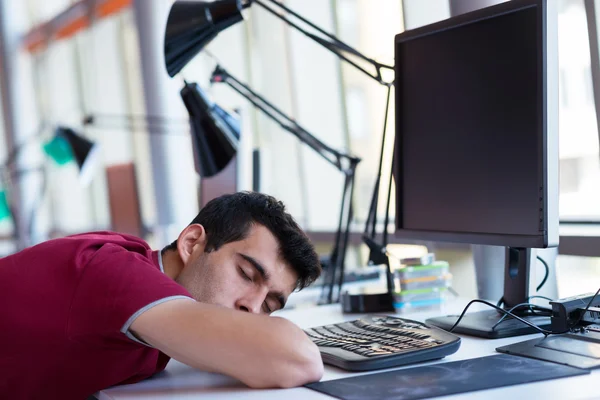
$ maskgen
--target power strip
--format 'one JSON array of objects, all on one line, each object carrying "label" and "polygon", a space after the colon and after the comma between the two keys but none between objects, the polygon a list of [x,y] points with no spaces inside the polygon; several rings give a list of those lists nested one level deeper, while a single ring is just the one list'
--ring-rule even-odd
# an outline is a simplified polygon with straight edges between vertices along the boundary
[{"label": "power strip", "polygon": [[561,332],[569,330],[578,320],[586,325],[589,324],[596,324],[600,323],[600,296],[596,297],[586,313],[582,316],[583,312],[593,298],[594,293],[581,294],[583,295],[574,296],[550,302],[552,308],[551,327],[552,331]]}]

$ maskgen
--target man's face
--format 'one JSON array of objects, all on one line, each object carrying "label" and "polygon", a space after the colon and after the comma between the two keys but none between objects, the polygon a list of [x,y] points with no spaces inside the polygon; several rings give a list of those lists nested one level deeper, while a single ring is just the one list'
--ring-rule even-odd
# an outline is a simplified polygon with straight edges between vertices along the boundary
[{"label": "man's face", "polygon": [[261,225],[253,224],[245,240],[228,243],[208,253],[204,252],[205,234],[203,239],[199,239],[188,259],[184,263],[184,267],[176,280],[190,292],[197,301],[203,302],[255,313],[270,313],[282,308],[288,297],[295,287],[297,275],[279,256],[279,246],[277,240],[267,228]]}]

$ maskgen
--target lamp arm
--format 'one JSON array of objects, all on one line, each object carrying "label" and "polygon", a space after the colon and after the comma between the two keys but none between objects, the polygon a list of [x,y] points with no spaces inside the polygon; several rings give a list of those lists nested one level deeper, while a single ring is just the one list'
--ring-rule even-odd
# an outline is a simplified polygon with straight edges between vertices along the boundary
[{"label": "lamp arm", "polygon": [[121,124],[124,122],[128,123],[132,125],[137,123],[156,124],[163,124],[167,125],[176,124],[181,124],[189,126],[190,121],[186,118],[175,118],[166,116],[137,114],[109,114],[95,113],[85,115],[82,121],[82,125],[94,125],[100,123],[110,123]]},{"label": "lamp arm", "polygon": [[[353,215],[352,202],[356,167],[361,160],[357,157],[342,153],[330,147],[311,134],[292,119],[245,84],[241,82],[227,72],[224,68],[217,66],[211,77],[211,82],[220,82],[225,83],[276,122],[284,129],[291,133],[314,150],[331,164],[344,173],[345,177],[338,224],[335,235],[334,244],[330,257],[329,266],[325,272],[322,290],[319,302],[326,304],[339,301],[343,281],[346,251],[349,239],[350,227]],[[338,284],[338,296],[334,299],[333,294],[336,280]]]},{"label": "lamp arm", "polygon": [[[369,249],[369,263],[375,265],[386,265],[386,280],[388,292],[390,295],[395,291],[393,276],[391,272],[387,248],[389,231],[388,229],[389,213],[392,189],[393,173],[390,173],[387,189],[387,197],[383,232],[382,243],[378,243],[376,239],[377,209],[379,196],[379,192],[381,188],[381,181],[387,128],[387,124],[390,105],[391,91],[391,86],[388,86],[382,138],[377,180],[376,180],[363,236],[363,240]],[[392,166],[394,165],[395,159],[395,153],[392,158]]]},{"label": "lamp arm", "polygon": [[222,82],[226,84],[280,125],[284,129],[291,133],[304,143],[310,147],[327,161],[341,171],[347,171],[353,163],[358,163],[360,158],[341,152],[329,146],[313,135],[271,103],[254,91],[249,87],[234,77],[218,64],[211,77],[211,82]]},{"label": "lamp arm", "polygon": [[10,152],[7,156],[5,161],[1,164],[1,168],[4,169],[9,169],[16,160],[21,151],[23,150],[30,141],[31,140],[28,140],[23,143],[20,143],[13,147]]},{"label": "lamp arm", "polygon": [[95,129],[108,130],[128,130],[134,133],[139,133],[174,136],[189,136],[191,120],[183,118],[174,118],[162,116],[158,116],[135,114],[87,114],[82,120],[82,125],[91,127]]},{"label": "lamp arm", "polygon": [[[249,0],[246,4],[244,8],[250,4],[255,3],[259,5],[272,14],[319,44],[376,81],[383,85],[388,86],[392,84],[383,80],[381,70],[384,69],[394,70],[393,66],[386,65],[366,56],[316,25],[280,2],[276,0],[267,0],[282,10],[303,22],[326,37],[322,38],[304,29],[279,12],[274,9],[261,0]],[[375,69],[375,73],[369,71],[364,68],[344,55],[344,52],[349,53],[372,65]]]},{"label": "lamp arm", "polygon": [[[390,105],[391,91],[391,86],[389,86],[387,91],[385,112],[384,117],[383,129],[377,177],[369,209],[367,220],[365,227],[364,236],[368,237],[369,229],[371,229],[370,236],[371,239],[375,239],[376,235],[377,213],[377,208],[379,196],[379,192],[381,187],[381,180],[383,165],[383,160],[384,156],[388,117]],[[386,224],[388,220],[388,213],[386,213]],[[383,238],[387,240],[387,237]]]},{"label": "lamp arm", "polygon": [[26,147],[32,142],[42,136],[43,132],[46,127],[46,123],[41,123],[40,127],[37,130],[34,134],[30,135],[22,142],[15,145],[7,155],[5,160],[0,165],[0,169],[9,169],[17,159],[23,149]]}]

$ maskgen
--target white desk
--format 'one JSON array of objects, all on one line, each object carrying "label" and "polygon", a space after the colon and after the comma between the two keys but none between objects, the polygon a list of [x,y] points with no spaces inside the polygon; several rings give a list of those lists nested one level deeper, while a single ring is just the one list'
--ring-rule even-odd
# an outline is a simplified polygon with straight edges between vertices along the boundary
[{"label": "white desk", "polygon": [[[105,390],[97,394],[99,400],[169,399],[170,400],[207,399],[309,399],[333,399],[331,397],[306,388],[267,390],[257,390],[249,389],[236,380],[221,375],[202,372],[172,360],[165,371],[148,380],[132,385],[120,386]],[[600,370],[589,375],[539,382],[444,397],[444,399],[488,399],[492,400],[543,399],[588,399],[599,398],[597,387],[600,376]],[[314,307],[280,312],[278,315],[289,319],[304,328],[342,321],[356,319],[358,315],[343,315],[339,304],[328,306]],[[429,364],[461,360],[496,354],[495,348],[501,346],[533,338],[542,335],[532,335],[513,338],[491,340],[462,336],[462,345],[456,353],[441,360],[435,361]],[[467,302],[457,300],[446,305],[440,310],[424,313],[399,315],[421,321],[432,316],[459,313]],[[351,376],[357,374],[326,366],[323,381]],[[469,310],[483,309],[474,305]],[[398,369],[414,367],[410,365]]]}]

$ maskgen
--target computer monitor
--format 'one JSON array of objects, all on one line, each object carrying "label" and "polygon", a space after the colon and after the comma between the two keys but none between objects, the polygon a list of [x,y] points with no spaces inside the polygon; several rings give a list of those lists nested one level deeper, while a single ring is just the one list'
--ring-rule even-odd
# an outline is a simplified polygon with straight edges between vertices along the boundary
[{"label": "computer monitor", "polygon": [[[557,13],[555,1],[535,0],[513,0],[399,34],[395,37],[395,75],[396,125],[394,174],[396,185],[396,237],[405,238],[505,246],[507,250],[503,304],[508,308],[527,301],[529,294],[529,267],[536,254],[532,249],[558,246],[558,128]],[[513,319],[502,323],[492,329],[500,316],[496,310],[491,312],[469,313],[455,331],[489,337],[513,336],[530,332],[531,328]],[[453,326],[457,316],[428,320],[433,324],[446,328]],[[537,323],[550,324],[548,319],[528,315]]]}]

